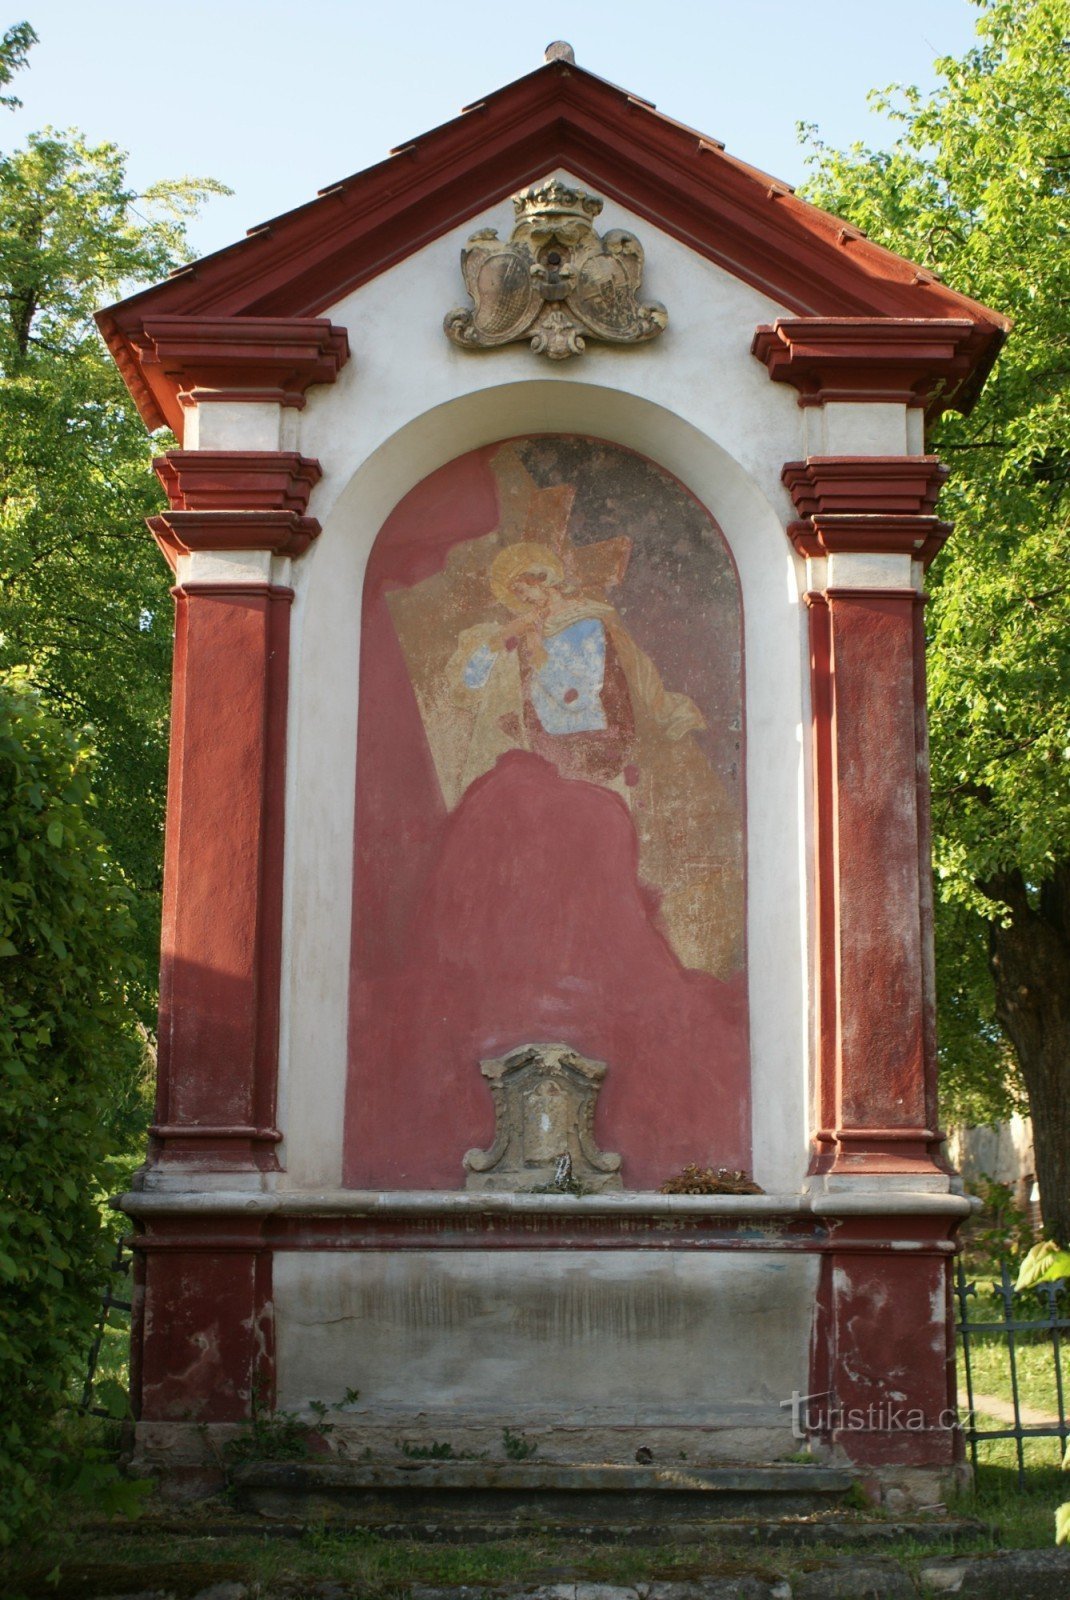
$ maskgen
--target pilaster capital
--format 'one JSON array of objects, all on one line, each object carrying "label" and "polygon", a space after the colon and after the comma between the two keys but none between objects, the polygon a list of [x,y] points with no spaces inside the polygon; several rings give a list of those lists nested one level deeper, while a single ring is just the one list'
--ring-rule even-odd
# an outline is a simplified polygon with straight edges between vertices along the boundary
[{"label": "pilaster capital", "polygon": [[757,328],[750,350],[766,367],[772,380],[796,387],[801,406],[823,405],[829,402],[899,403],[923,408],[931,418],[956,402],[961,387],[973,378],[983,354],[984,338],[978,326],[967,318],[920,318],[781,318]]},{"label": "pilaster capital", "polygon": [[173,511],[238,510],[283,510],[306,514],[311,491],[323,474],[318,460],[289,451],[203,451],[172,450],[152,462]]},{"label": "pilaster capital", "polygon": [[853,515],[819,515],[789,523],[788,535],[798,555],[811,559],[832,555],[906,555],[928,567],[952,531],[951,525],[933,516]]},{"label": "pilaster capital", "polygon": [[150,389],[156,412],[149,425],[168,424],[181,435],[183,407],[216,401],[274,402],[283,406],[304,407],[307,390],[313,385],[333,382],[350,355],[347,332],[324,318],[185,315],[156,315],[145,320],[132,338],[143,383]]},{"label": "pilaster capital", "polygon": [[203,552],[238,551],[263,551],[279,556],[296,557],[302,555],[320,532],[320,524],[315,518],[302,516],[295,510],[250,509],[171,510],[148,519],[147,524],[170,566],[175,570],[180,557]]},{"label": "pilaster capital", "polygon": [[951,527],[934,515],[935,502],[948,471],[935,456],[817,456],[785,464],[781,476],[801,517],[788,525],[788,535],[798,553],[806,558],[853,554],[906,555],[928,566],[949,535]]},{"label": "pilaster capital", "polygon": [[289,557],[301,556],[321,530],[318,520],[305,514],[312,489],[322,475],[318,460],[287,451],[174,451],[154,460],[154,469],[167,493],[172,509],[148,520],[148,526],[173,570],[181,556],[210,551],[262,551]]},{"label": "pilaster capital", "polygon": [[801,518],[822,514],[891,514],[930,515],[949,470],[934,456],[810,456],[805,460],[786,463],[780,475]]}]

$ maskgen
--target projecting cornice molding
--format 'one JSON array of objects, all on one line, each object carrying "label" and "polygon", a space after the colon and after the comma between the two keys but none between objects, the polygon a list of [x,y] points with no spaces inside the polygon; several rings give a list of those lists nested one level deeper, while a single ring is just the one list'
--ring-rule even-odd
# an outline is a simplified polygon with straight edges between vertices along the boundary
[{"label": "projecting cornice molding", "polygon": [[324,318],[163,315],[148,318],[132,332],[126,361],[118,362],[150,429],[166,424],[181,435],[184,407],[211,401],[269,402],[302,409],[310,386],[333,383],[350,354],[346,331]]},{"label": "projecting cornice molding", "polygon": [[314,518],[300,516],[297,512],[284,510],[189,510],[167,512],[147,519],[147,524],[172,569],[176,567],[179,557],[199,552],[238,551],[268,551],[275,555],[297,557],[303,554],[320,532],[320,523]]},{"label": "projecting cornice molding", "polygon": [[928,566],[942,547],[952,530],[952,525],[935,517],[876,515],[830,515],[789,523],[787,532],[797,553],[808,558],[853,554],[907,555]]},{"label": "projecting cornice molding", "polygon": [[195,451],[173,450],[152,463],[174,511],[235,510],[283,510],[305,515],[311,490],[323,473],[318,460],[291,452],[255,451]]},{"label": "projecting cornice molding", "polygon": [[197,552],[262,550],[291,557],[301,556],[320,531],[320,522],[306,514],[312,488],[322,475],[319,461],[290,451],[173,451],[155,460],[153,466],[168,496],[171,510],[149,519],[147,523],[172,569],[181,556]]},{"label": "projecting cornice molding", "polygon": [[923,408],[931,418],[952,406],[963,410],[977,385],[977,373],[992,333],[968,318],[816,318],[784,319],[757,328],[751,352],[765,364],[772,380],[796,387],[800,405],[811,406],[835,402],[884,402]]},{"label": "projecting cornice molding", "polygon": [[949,470],[934,456],[896,456],[880,457],[848,456],[814,457],[786,464],[781,475],[800,517],[835,514],[931,515]]},{"label": "projecting cornice molding", "polygon": [[835,554],[906,554],[928,565],[947,539],[952,527],[932,514],[947,470],[935,456],[871,457],[813,457],[785,464],[781,475],[802,520],[790,523],[787,531],[797,552],[807,558]]}]

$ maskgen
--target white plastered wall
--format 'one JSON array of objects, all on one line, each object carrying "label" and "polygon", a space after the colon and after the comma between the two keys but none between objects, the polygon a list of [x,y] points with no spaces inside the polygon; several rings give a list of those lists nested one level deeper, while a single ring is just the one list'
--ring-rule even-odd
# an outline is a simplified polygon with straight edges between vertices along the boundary
[{"label": "white plastered wall", "polygon": [[361,600],[364,569],[375,537],[392,508],[415,484],[454,457],[496,440],[530,432],[580,432],[635,448],[674,474],[709,508],[729,542],[739,574],[744,610],[748,834],[748,920],[754,1173],[764,1188],[781,1193],[801,1187],[808,1159],[811,1035],[809,988],[808,702],[804,572],[783,531],[793,512],[779,479],[783,462],[811,453],[899,454],[914,448],[904,406],[840,406],[805,412],[749,353],[754,328],[786,310],[616,204],[607,204],[598,226],[633,228],[647,251],[644,295],[666,303],[669,329],[649,346],[622,350],[591,343],[583,356],[558,365],[521,344],[476,354],[454,348],[442,332],[442,315],[464,299],[458,255],[469,232],[493,225],[507,238],[512,212],[507,203],[468,221],[323,312],[348,331],[353,356],[333,386],[312,390],[303,413],[249,406],[231,444],[224,406],[203,406],[189,424],[193,447],[294,448],[319,459],[324,472],[309,505],[324,530],[307,555],[295,563],[288,744],[280,1120],[285,1135],[283,1188],[330,1188],[340,1184],[346,1078]]},{"label": "white plastered wall", "polygon": [[[555,1458],[613,1460],[621,1446],[613,1438],[632,1429],[690,1429],[700,1434],[703,1457],[720,1452],[730,1459],[756,1460],[789,1448],[787,1398],[807,1388],[809,1333],[819,1265],[815,1254],[649,1250],[432,1250],[280,1252],[274,1257],[279,1405],[305,1412],[311,1401],[357,1388],[362,1398],[337,1419],[357,1425],[360,1445],[369,1443],[368,1424],[386,1427],[390,1443],[411,1426],[448,1441],[452,1425],[493,1428],[487,1443],[497,1447],[503,1416],[512,1426],[552,1427]],[[623,1459],[634,1459],[634,1438]]]}]

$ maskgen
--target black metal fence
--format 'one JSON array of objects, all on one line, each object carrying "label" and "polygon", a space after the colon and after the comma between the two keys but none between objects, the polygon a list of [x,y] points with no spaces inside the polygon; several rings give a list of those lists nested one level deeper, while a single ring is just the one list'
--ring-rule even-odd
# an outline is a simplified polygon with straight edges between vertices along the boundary
[{"label": "black metal fence", "polygon": [[78,1410],[84,1414],[112,1417],[114,1413],[107,1408],[93,1404],[97,1368],[111,1310],[132,1311],[130,1299],[116,1297],[113,1287],[117,1279],[126,1281],[129,1277],[132,1257],[130,1252],[121,1240],[116,1243],[115,1253],[110,1266],[111,1279],[102,1296],[100,1312],[88,1357],[86,1377]]},{"label": "black metal fence", "polygon": [[[1039,1284],[1028,1290],[1016,1291],[1010,1269],[1003,1264],[999,1282],[994,1284],[991,1297],[996,1303],[996,1316],[987,1320],[971,1320],[970,1311],[981,1308],[970,1300],[978,1294],[978,1284],[969,1281],[961,1261],[956,1272],[957,1325],[962,1357],[961,1370],[967,1397],[967,1414],[962,1418],[963,1432],[975,1471],[978,1464],[979,1442],[1008,1439],[1015,1442],[1019,1486],[1024,1488],[1026,1467],[1025,1441],[1039,1439],[1058,1439],[1065,1455],[1070,1428],[1066,1413],[1063,1362],[1064,1337],[1070,1333],[1070,1298],[1066,1281]],[[1000,1398],[996,1403],[1011,1412],[1005,1427],[981,1428],[977,1427],[977,1399],[983,1414],[991,1397],[977,1392],[974,1380],[974,1356],[980,1340],[990,1343],[993,1339],[1005,1345],[1011,1399],[1009,1404]],[[1024,1422],[1019,1377],[1019,1355],[1024,1345],[1032,1346],[1049,1345],[1053,1368],[1056,1416]],[[1023,1407],[1028,1415],[1034,1408]]]}]

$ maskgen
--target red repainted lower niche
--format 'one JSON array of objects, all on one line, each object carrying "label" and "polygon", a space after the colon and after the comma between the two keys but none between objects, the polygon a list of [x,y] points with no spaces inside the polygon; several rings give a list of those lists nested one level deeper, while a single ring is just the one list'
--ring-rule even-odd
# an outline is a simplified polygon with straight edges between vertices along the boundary
[{"label": "red repainted lower niche", "polygon": [[741,607],[734,566],[713,520],[669,475],[637,455],[597,441],[547,436],[482,449],[453,462],[417,486],[388,518],[370,557],[363,600],[346,1179],[354,1187],[462,1188],[464,1152],[491,1144],[494,1114],[478,1062],[529,1041],[564,1042],[608,1064],[594,1131],[600,1148],[621,1153],[625,1188],[654,1188],[688,1162],[748,1167],[750,1118],[744,941]]}]

